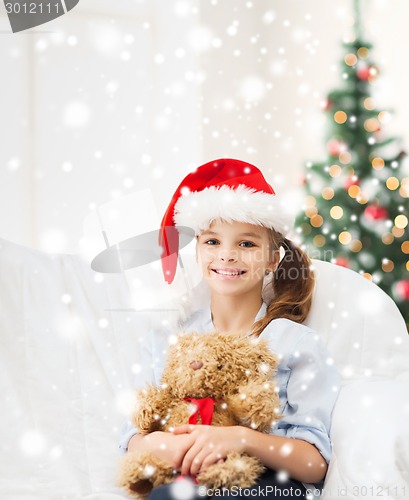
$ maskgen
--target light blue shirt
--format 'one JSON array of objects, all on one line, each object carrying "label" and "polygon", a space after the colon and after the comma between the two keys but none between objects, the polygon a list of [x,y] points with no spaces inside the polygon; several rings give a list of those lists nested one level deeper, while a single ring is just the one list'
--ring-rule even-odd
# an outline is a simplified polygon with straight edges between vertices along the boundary
[{"label": "light blue shirt", "polygon": [[[269,433],[273,435],[304,440],[314,445],[329,464],[332,451],[330,436],[331,416],[340,388],[341,378],[321,337],[307,326],[285,319],[280,318],[270,322],[261,333],[260,337],[266,340],[272,352],[276,354],[279,360],[276,377],[276,383],[279,388],[279,397],[282,418],[273,425]],[[154,382],[158,385],[165,364],[168,340],[170,332],[156,331],[152,338],[153,370]],[[210,307],[194,313],[181,327],[187,332],[207,333],[215,330],[212,320]],[[124,453],[127,449],[128,442],[137,431],[129,422],[123,433],[119,447]],[[265,315],[267,306],[263,303],[255,319],[256,322]]]}]

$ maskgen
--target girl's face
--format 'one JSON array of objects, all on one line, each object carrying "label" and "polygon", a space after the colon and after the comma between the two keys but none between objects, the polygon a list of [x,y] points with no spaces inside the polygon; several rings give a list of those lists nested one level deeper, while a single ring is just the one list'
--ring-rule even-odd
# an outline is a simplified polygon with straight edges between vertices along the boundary
[{"label": "girl's face", "polygon": [[274,252],[274,257],[271,252],[267,228],[251,224],[239,222],[228,223],[221,221],[212,223],[209,228],[198,235],[196,251],[198,263],[202,269],[203,278],[213,292],[226,295],[239,295],[253,291],[261,294],[263,280],[267,271],[275,270],[278,264],[279,252]]}]

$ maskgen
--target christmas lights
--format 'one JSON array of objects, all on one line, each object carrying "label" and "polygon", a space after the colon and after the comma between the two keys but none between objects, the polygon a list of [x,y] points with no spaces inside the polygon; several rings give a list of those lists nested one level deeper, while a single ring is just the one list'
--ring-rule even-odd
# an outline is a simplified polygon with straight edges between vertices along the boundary
[{"label": "christmas lights", "polygon": [[372,59],[370,51],[372,46],[362,38],[358,0],[356,3],[356,13],[355,34],[343,43],[345,52],[341,60],[341,88],[331,91],[319,104],[327,117],[326,161],[308,163],[304,184],[307,196],[306,209],[296,218],[299,232],[307,246],[316,255],[316,248],[326,249],[322,257],[339,265],[353,269],[368,279],[373,280],[395,299],[409,325],[409,207],[407,203],[409,196],[409,159],[396,138],[386,136],[385,127],[391,120],[390,110],[378,109],[371,92],[378,80],[379,68]]}]

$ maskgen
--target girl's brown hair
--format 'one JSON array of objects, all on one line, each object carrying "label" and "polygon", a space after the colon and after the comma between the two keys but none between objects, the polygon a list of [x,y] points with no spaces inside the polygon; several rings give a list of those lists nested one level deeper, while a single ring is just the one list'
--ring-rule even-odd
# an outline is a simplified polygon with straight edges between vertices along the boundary
[{"label": "girl's brown hair", "polygon": [[273,320],[279,318],[284,318],[289,319],[298,323],[303,323],[307,317],[311,307],[315,278],[314,272],[311,268],[312,264],[307,254],[300,248],[281,234],[273,229],[268,231],[272,254],[279,252],[281,245],[284,249],[285,253],[277,269],[273,274],[272,282],[268,285],[272,287],[273,299],[268,306],[265,316],[254,324],[251,336],[259,336],[265,327]]}]

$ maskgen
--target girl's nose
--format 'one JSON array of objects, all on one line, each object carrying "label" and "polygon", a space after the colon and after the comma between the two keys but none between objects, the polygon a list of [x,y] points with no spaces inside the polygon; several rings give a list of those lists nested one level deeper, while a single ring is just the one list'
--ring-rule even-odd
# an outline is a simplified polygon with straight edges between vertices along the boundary
[{"label": "girl's nose", "polygon": [[220,255],[220,260],[223,261],[229,262],[237,260],[234,257],[226,255],[222,255],[221,257]]},{"label": "girl's nose", "polygon": [[236,250],[225,248],[224,249],[220,249],[219,256],[220,260],[224,261],[225,262],[229,262],[237,260]]}]

